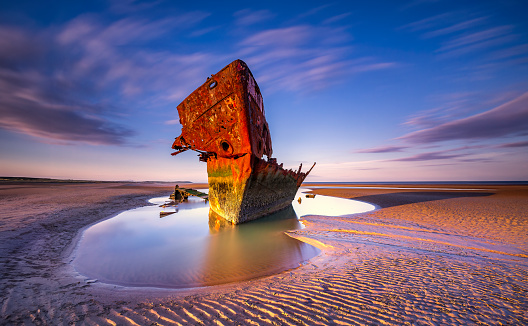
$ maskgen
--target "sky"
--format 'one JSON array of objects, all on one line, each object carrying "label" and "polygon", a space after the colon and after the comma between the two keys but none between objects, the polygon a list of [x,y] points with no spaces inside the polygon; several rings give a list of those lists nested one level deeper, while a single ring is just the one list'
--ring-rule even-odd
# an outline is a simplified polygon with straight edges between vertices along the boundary
[{"label": "sky", "polygon": [[306,181],[312,182],[457,181],[528,181],[528,1],[409,0],[405,1],[198,1],[44,1],[0,1],[0,175],[72,179],[156,181],[187,180],[200,183],[207,180],[206,167],[191,150],[172,158],[171,144],[181,131],[176,106],[207,79],[235,59],[245,60],[261,88],[273,145],[273,155],[289,169],[318,163]]}]

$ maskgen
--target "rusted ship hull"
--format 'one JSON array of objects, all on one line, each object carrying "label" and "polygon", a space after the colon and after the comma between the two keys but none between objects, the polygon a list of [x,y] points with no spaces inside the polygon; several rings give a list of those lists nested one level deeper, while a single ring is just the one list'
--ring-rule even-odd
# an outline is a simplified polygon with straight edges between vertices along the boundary
[{"label": "rusted ship hull", "polygon": [[183,133],[174,141],[173,148],[177,150],[174,155],[189,149],[199,152],[201,161],[207,162],[210,207],[215,214],[234,224],[250,221],[278,211],[290,205],[298,189],[310,171],[302,173],[301,168],[297,171],[283,169],[272,156],[271,137],[265,117],[262,96],[258,86],[247,66],[242,60],[236,60],[216,74],[211,76],[207,81],[184,100],[178,107]]},{"label": "rusted ship hull", "polygon": [[271,163],[254,156],[247,155],[236,159],[229,159],[221,158],[208,160],[207,164],[209,188],[209,196],[210,206],[213,211],[230,222],[236,224],[256,219],[278,211],[290,205],[300,185],[306,175],[289,170],[285,170],[275,163]]}]

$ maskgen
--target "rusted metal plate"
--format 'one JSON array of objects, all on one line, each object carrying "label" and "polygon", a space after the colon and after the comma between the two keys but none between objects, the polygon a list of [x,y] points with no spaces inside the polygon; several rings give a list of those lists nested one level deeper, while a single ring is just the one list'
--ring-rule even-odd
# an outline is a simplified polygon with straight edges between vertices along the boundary
[{"label": "rusted metal plate", "polygon": [[178,107],[178,111],[182,128],[182,133],[173,144],[175,150],[190,149],[201,151],[223,157],[235,157],[247,154],[252,154],[258,157],[266,156],[271,157],[272,153],[271,137],[269,131],[269,127],[265,119],[262,96],[258,87],[246,64],[240,60],[236,60],[216,74],[208,78],[206,82],[185,99]]}]

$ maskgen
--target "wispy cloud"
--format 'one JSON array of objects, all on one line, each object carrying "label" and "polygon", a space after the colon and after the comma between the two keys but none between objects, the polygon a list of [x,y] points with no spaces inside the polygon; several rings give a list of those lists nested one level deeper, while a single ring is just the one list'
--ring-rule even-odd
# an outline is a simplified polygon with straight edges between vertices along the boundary
[{"label": "wispy cloud", "polygon": [[526,44],[528,43],[522,44],[504,48],[505,49],[501,49],[494,51],[491,55],[491,59],[498,60],[516,58],[524,58],[528,57],[528,44]]},{"label": "wispy cloud", "polygon": [[352,14],[351,12],[347,12],[329,18],[324,20],[323,23],[324,24],[332,24],[338,22],[340,22],[348,17]]},{"label": "wispy cloud", "polygon": [[64,143],[78,141],[93,144],[123,144],[129,136],[133,135],[132,131],[101,116],[101,107],[79,99],[75,95],[81,98],[87,94],[78,92],[72,93],[72,88],[58,79],[46,75],[44,71],[46,62],[44,58],[50,51],[42,46],[50,41],[37,33],[23,30],[15,27],[5,26],[0,26],[1,51],[0,52],[0,128],[42,138],[50,139]]},{"label": "wispy cloud", "polygon": [[450,154],[444,151],[438,151],[436,152],[430,152],[422,153],[407,157],[388,160],[386,161],[397,162],[418,162],[423,161],[442,160],[453,159],[463,157],[467,154]]},{"label": "wispy cloud", "polygon": [[[408,156],[383,160],[382,162],[388,163],[401,162],[422,162],[437,161],[432,164],[448,164],[473,163],[484,163],[496,161],[496,155],[498,154],[489,151],[490,146],[476,145],[472,146],[466,146],[455,148],[450,148],[437,151],[423,152]],[[488,149],[482,153],[481,149]]]},{"label": "wispy cloud", "polygon": [[180,124],[180,120],[178,119],[172,119],[174,120],[169,120],[164,122],[164,124],[169,125],[173,125]]},{"label": "wispy cloud", "polygon": [[453,140],[488,139],[493,139],[499,137],[528,134],[528,92],[506,103],[485,112],[468,117],[444,123],[437,126],[413,132],[398,138],[407,142],[422,144]]},{"label": "wispy cloud", "polygon": [[136,100],[140,98],[154,106],[157,101],[170,102],[180,100],[207,74],[206,69],[216,61],[212,55],[204,53],[178,54],[149,50],[141,45],[160,39],[184,26],[190,27],[207,17],[206,13],[193,12],[168,19],[149,20],[129,17],[108,22],[99,15],[81,15],[62,26],[40,31],[24,29],[16,26],[0,26],[0,128],[36,137],[38,141],[63,143],[82,142],[97,145],[126,145],[135,133],[121,118],[131,111],[130,104],[141,105]]},{"label": "wispy cloud", "polygon": [[445,51],[449,50],[482,42],[509,34],[513,28],[512,26],[500,26],[460,36],[446,42],[438,51]]},{"label": "wispy cloud", "polygon": [[404,25],[400,29],[414,32],[418,32],[423,39],[435,39],[439,41],[438,47],[435,51],[440,58],[450,58],[462,56],[470,54],[475,55],[486,61],[491,61],[495,60],[492,54],[490,57],[490,51],[502,51],[504,47],[514,48],[513,52],[521,50],[516,47],[521,35],[515,34],[515,26],[511,25],[499,25],[493,24],[492,16],[484,14],[470,14],[466,12],[456,12],[451,12],[443,13]]},{"label": "wispy cloud", "polygon": [[162,0],[143,2],[135,0],[109,0],[110,6],[110,11],[115,12],[120,14],[127,13],[133,13],[149,9],[158,5],[162,3]]},{"label": "wispy cloud", "polygon": [[445,122],[447,121],[446,113],[444,108],[435,108],[416,113],[406,121],[405,120],[404,124],[412,127],[423,128],[429,128]]},{"label": "wispy cloud", "polygon": [[430,17],[424,18],[417,21],[412,22],[399,27],[399,29],[404,30],[409,30],[414,32],[419,31],[430,29],[434,29],[441,24],[445,24],[446,21],[451,21],[453,14],[451,13],[443,13]]},{"label": "wispy cloud", "polygon": [[355,151],[357,153],[386,153],[401,152],[409,147],[405,146],[380,146],[382,147],[377,147],[368,149],[364,149]]},{"label": "wispy cloud", "polygon": [[502,27],[493,28],[468,35],[463,36],[447,42],[436,51],[443,56],[456,56],[465,55],[469,53],[487,51],[513,42],[519,37],[512,33],[510,26],[500,26]]},{"label": "wispy cloud", "polygon": [[298,15],[298,18],[304,18],[312,16],[319,13],[323,10],[329,7],[331,7],[331,4],[326,4],[308,10]]},{"label": "wispy cloud", "polygon": [[[435,102],[435,107],[427,110],[416,112],[406,121],[402,124],[413,128],[422,129],[433,127],[463,117],[467,116],[471,113],[477,111],[482,111],[482,106],[485,105],[487,107],[500,103],[504,103],[504,99],[497,102],[489,103],[484,104],[483,102],[492,101],[482,97],[482,94],[475,92],[452,92],[427,96],[429,100]],[[505,99],[512,99],[511,95]]]},{"label": "wispy cloud", "polygon": [[267,21],[275,17],[275,16],[271,11],[267,10],[260,10],[254,11],[250,9],[243,9],[234,13],[233,15],[236,21],[234,22],[238,25],[247,26]]},{"label": "wispy cloud", "polygon": [[332,84],[339,81],[342,77],[363,72],[390,68],[395,66],[395,62],[387,62],[364,56],[351,56],[352,51],[350,44],[352,37],[343,27],[316,26],[312,25],[296,25],[288,27],[264,30],[245,38],[240,44],[242,49],[241,54],[255,71],[259,71],[259,84],[266,85],[271,89],[284,89],[292,91],[308,91],[325,88]]},{"label": "wispy cloud", "polygon": [[528,147],[528,141],[521,141],[517,142],[514,142],[506,143],[499,145],[498,145],[495,147],[502,148],[515,148]]},{"label": "wispy cloud", "polygon": [[488,17],[478,17],[476,18],[467,20],[455,23],[449,26],[436,29],[430,31],[423,34],[424,38],[430,38],[462,31],[472,28],[476,26],[480,25],[486,21]]}]

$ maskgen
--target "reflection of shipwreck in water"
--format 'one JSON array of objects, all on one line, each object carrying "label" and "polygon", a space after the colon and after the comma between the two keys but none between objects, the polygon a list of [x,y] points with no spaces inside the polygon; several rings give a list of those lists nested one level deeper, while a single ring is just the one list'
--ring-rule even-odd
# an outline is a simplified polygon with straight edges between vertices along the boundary
[{"label": "reflection of shipwreck in water", "polygon": [[168,207],[171,208],[175,208],[175,211],[160,211],[160,218],[173,214],[178,212],[178,204],[184,202],[188,202],[188,197],[193,196],[203,199],[206,203],[208,200],[208,194],[199,191],[194,189],[188,188],[180,188],[179,185],[175,185],[175,190],[170,196],[171,201],[158,206],[164,208]]},{"label": "reflection of shipwreck in water", "polygon": [[271,137],[264,113],[263,100],[258,86],[246,64],[240,60],[236,60],[214,75],[177,106],[183,133],[173,142],[174,155],[190,149],[200,153],[200,161],[207,162],[210,207],[218,215],[234,224],[256,219],[280,210],[291,204],[297,190],[311,170],[305,173],[301,172],[301,166],[298,171],[284,170],[272,156]]}]

